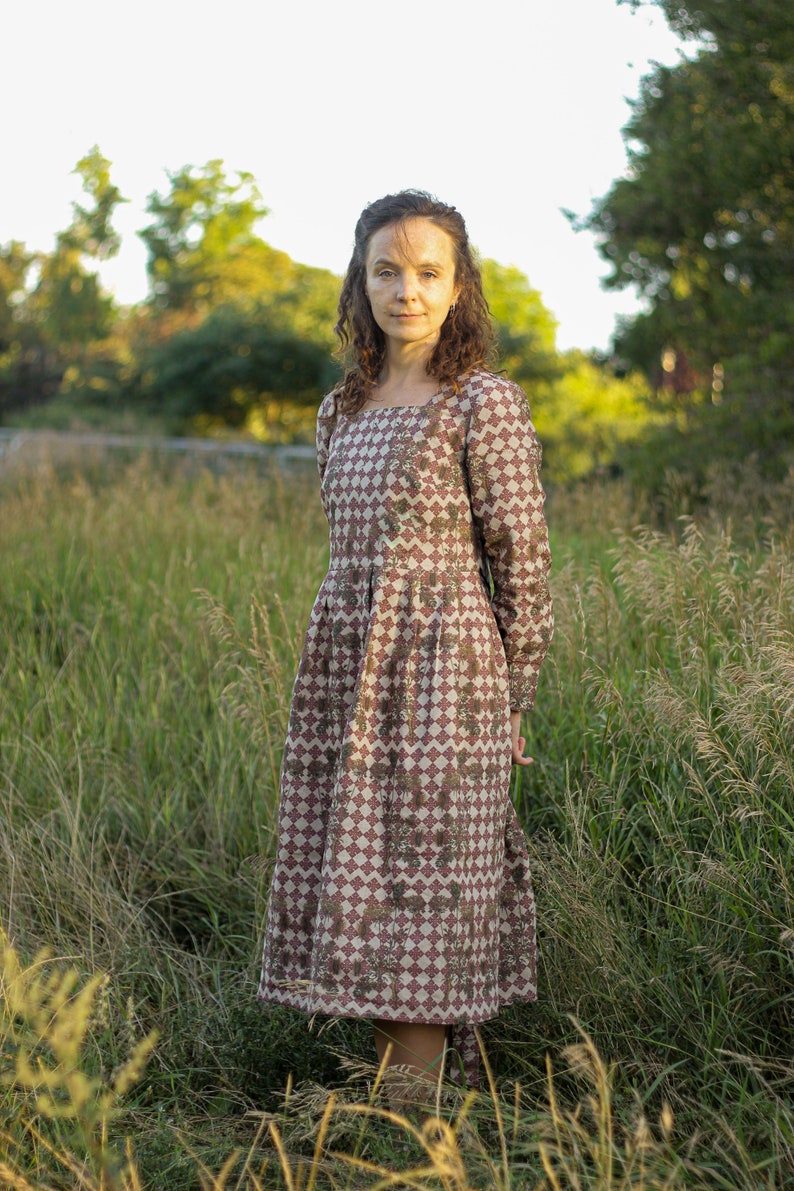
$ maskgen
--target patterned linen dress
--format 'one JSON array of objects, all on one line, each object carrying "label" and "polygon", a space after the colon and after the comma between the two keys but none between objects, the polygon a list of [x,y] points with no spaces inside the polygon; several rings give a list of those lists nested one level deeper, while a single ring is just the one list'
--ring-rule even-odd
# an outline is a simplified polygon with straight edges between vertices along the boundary
[{"label": "patterned linen dress", "polygon": [[317,438],[324,507],[330,524],[331,562],[313,608],[294,689],[283,764],[277,857],[271,891],[259,996],[311,1012],[436,1024],[478,1023],[496,1016],[499,1006],[536,996],[535,909],[525,841],[508,793],[511,767],[509,709],[530,709],[553,626],[547,580],[550,560],[539,477],[540,451],[522,389],[500,377],[478,370],[462,380],[460,394],[445,386],[426,406],[368,409],[351,416],[335,413],[333,393],[321,403]]}]

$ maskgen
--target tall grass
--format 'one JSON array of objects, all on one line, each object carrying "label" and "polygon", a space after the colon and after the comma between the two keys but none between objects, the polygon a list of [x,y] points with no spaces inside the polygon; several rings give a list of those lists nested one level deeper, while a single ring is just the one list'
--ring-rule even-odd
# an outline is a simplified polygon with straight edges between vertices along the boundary
[{"label": "tall grass", "polygon": [[[612,552],[612,576],[559,582],[560,631],[534,725],[547,757],[522,792],[522,811],[533,841],[536,876],[542,890],[546,1002],[536,1017],[521,1016],[529,1037],[517,1050],[535,1052],[540,1024],[559,1038],[562,1014],[574,1008],[598,1045],[617,1058],[634,1087],[708,1129],[713,1160],[719,1168],[722,1140],[766,1157],[770,1169],[794,1177],[792,1119],[794,951],[794,572],[787,526],[763,543],[739,550],[724,531],[706,533],[690,522],[679,539],[647,531],[622,539]],[[576,690],[576,709],[565,706]]]},{"label": "tall grass", "polygon": [[[95,1150],[83,1139],[80,1161],[97,1172],[129,1135],[136,1155],[112,1167],[146,1187],[251,1186],[374,1186],[413,1165],[402,1186],[565,1187],[794,1187],[792,990],[794,986],[794,577],[793,484],[762,490],[751,471],[729,485],[714,475],[714,501],[698,518],[674,519],[679,494],[671,476],[667,509],[648,508],[617,484],[551,495],[557,630],[530,724],[536,763],[514,792],[533,852],[541,934],[542,980],[538,1005],[512,1009],[483,1032],[495,1079],[491,1093],[450,1106],[436,1131],[389,1120],[378,1107],[368,1031],[361,1023],[331,1023],[311,1034],[299,1014],[257,1008],[253,999],[275,821],[277,777],[292,675],[311,601],[326,566],[326,533],[311,474],[278,475],[243,467],[221,474],[140,457],[112,469],[102,463],[18,474],[0,488],[0,922],[23,968],[42,948],[86,977],[109,974],[81,1040],[80,1065],[92,1088],[109,1088],[137,1040],[155,1030],[160,1038],[144,1072],[103,1124],[106,1140]],[[55,1177],[66,1140],[12,1080],[3,1124],[20,1178]],[[21,1045],[10,1027],[21,1013],[6,1000],[2,1069]]]}]

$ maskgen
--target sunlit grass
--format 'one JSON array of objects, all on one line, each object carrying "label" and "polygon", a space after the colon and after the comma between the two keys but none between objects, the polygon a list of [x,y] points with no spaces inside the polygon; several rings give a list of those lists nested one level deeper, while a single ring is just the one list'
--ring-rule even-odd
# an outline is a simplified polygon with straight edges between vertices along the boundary
[{"label": "sunlit grass", "polygon": [[[367,1026],[343,1021],[310,1033],[300,1015],[255,1006],[254,992],[274,835],[277,777],[291,684],[305,621],[327,561],[326,532],[311,472],[284,477],[239,466],[221,473],[140,458],[108,470],[103,460],[18,474],[0,490],[0,918],[19,972],[59,972],[62,1005],[83,1014],[68,1061],[46,1060],[85,1100],[79,1136],[23,1078],[9,1078],[24,1039],[47,1027],[6,995],[2,1054],[6,1179],[9,1186],[206,1187],[306,1187],[783,1188],[794,1175],[792,988],[794,984],[794,579],[791,483],[763,489],[752,473],[713,487],[720,502],[681,522],[614,483],[550,495],[557,630],[530,725],[535,762],[515,794],[530,839],[541,929],[541,996],[537,1005],[512,1009],[483,1031],[494,1082],[469,1101],[450,1091],[438,1127],[390,1119],[380,1100]],[[152,1030],[160,1042],[124,1090],[113,1080]],[[60,966],[35,958],[42,945],[63,961]]]},{"label": "sunlit grass", "polygon": [[[182,1136],[178,1142],[195,1161],[195,1176],[201,1187],[217,1191],[230,1186],[252,1190],[276,1186],[305,1191],[321,1186],[339,1188],[440,1187],[448,1191],[471,1191],[484,1185],[502,1191],[522,1185],[522,1176],[533,1165],[546,1188],[656,1189],[686,1186],[687,1165],[670,1144],[674,1117],[665,1105],[656,1132],[640,1113],[630,1133],[615,1124],[612,1100],[613,1075],[585,1034],[581,1042],[563,1054],[585,1093],[573,1111],[560,1105],[549,1060],[546,1103],[525,1116],[520,1084],[515,1084],[511,1102],[503,1104],[484,1048],[481,1056],[487,1075],[486,1095],[446,1093],[444,1102],[407,1113],[378,1104],[385,1068],[373,1070],[368,1099],[351,1102],[337,1092],[292,1098],[290,1080],[279,1112],[250,1114],[257,1127],[246,1150],[233,1150],[215,1172],[195,1154]],[[137,1191],[145,1185],[130,1136],[121,1149],[109,1140],[111,1122],[124,1118],[121,1101],[140,1079],[157,1037],[128,1041],[128,1055],[112,1073],[93,1074],[92,1033],[103,1026],[108,979],[101,975],[82,980],[78,969],[41,953],[26,967],[4,937],[0,939],[0,1024],[2,1099],[0,1176],[7,1187],[29,1191],[67,1184],[82,1191]],[[379,1159],[373,1139],[385,1126],[391,1134],[391,1152]],[[291,1151],[294,1141],[312,1141],[306,1157]],[[395,1150],[403,1161],[394,1169]]]}]

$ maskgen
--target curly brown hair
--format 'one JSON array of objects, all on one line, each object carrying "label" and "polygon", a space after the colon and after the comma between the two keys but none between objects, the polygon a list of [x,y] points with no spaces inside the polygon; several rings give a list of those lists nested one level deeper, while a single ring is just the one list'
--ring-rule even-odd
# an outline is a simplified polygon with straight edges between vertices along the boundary
[{"label": "curly brown hair", "polygon": [[361,408],[377,384],[385,361],[386,339],[372,314],[366,291],[366,255],[372,235],[386,226],[399,225],[416,218],[429,219],[448,234],[453,244],[457,301],[441,328],[439,338],[427,362],[427,373],[458,391],[460,377],[473,368],[490,362],[494,356],[495,340],[488,305],[483,293],[480,271],[473,254],[463,218],[456,209],[419,190],[405,190],[371,202],[362,213],[355,228],[354,249],[342,286],[335,332],[340,342],[337,354],[348,359],[348,368],[336,395],[335,408],[346,413],[355,413]]}]

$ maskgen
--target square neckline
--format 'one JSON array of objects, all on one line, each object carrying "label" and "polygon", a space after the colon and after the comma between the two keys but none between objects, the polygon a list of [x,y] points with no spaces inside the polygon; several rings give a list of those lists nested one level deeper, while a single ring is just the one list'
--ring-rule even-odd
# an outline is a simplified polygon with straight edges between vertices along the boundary
[{"label": "square neckline", "polygon": [[400,404],[394,405],[372,406],[366,409],[360,409],[354,414],[345,416],[352,417],[356,417],[361,414],[378,413],[395,410],[423,410],[435,404],[440,397],[442,397],[447,387],[443,382],[433,395],[425,402],[421,404]]}]

